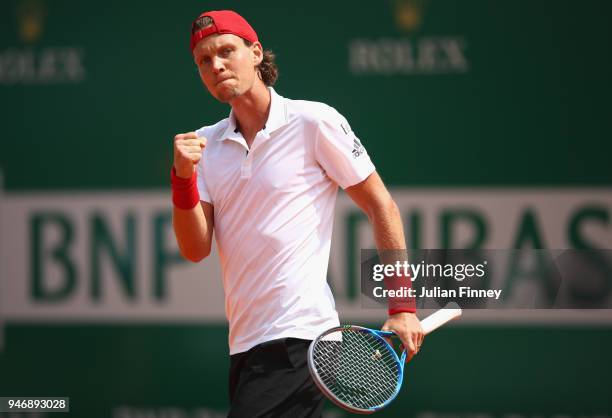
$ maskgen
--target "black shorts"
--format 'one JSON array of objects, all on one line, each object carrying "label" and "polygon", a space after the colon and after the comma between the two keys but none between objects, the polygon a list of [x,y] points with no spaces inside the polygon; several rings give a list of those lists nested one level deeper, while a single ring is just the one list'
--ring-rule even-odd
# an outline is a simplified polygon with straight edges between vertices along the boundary
[{"label": "black shorts", "polygon": [[237,418],[276,417],[307,418],[319,418],[323,407],[324,397],[314,383],[309,373],[307,363],[307,353],[310,341],[292,338],[286,338],[271,341],[258,345],[246,352],[237,354],[231,356],[229,379],[229,394],[231,406],[228,417]]}]

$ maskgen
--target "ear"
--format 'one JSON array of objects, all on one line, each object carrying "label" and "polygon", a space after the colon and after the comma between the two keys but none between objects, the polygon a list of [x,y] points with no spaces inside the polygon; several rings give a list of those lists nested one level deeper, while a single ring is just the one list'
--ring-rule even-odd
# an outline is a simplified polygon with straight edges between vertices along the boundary
[{"label": "ear", "polygon": [[252,46],[253,60],[254,66],[258,66],[263,60],[263,48],[260,42],[254,42]]}]

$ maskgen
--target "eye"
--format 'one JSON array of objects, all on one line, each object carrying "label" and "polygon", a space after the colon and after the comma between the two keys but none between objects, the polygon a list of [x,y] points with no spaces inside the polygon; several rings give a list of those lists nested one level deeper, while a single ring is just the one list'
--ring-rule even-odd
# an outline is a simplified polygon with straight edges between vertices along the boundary
[{"label": "eye", "polygon": [[206,56],[203,56],[200,61],[200,65],[208,65],[211,61],[210,57]]},{"label": "eye", "polygon": [[220,56],[221,54],[221,57],[227,58],[231,53],[233,51],[232,48],[227,47],[222,50]]}]

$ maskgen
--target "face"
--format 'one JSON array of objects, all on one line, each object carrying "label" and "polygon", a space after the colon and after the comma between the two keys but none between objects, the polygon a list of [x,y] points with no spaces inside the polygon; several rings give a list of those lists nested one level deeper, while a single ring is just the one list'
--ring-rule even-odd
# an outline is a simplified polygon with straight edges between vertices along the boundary
[{"label": "face", "polygon": [[256,67],[262,60],[263,56],[261,44],[257,42],[249,47],[245,45],[243,39],[232,34],[215,34],[205,38],[196,44],[193,53],[195,62],[198,68],[201,79],[208,90],[219,101],[226,103],[250,90],[258,78]]}]

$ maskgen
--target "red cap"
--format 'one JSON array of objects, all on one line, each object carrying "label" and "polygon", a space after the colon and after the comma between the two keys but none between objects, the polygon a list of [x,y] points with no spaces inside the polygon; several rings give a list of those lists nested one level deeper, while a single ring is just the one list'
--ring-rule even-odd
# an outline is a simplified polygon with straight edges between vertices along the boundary
[{"label": "red cap", "polygon": [[256,32],[244,18],[235,12],[230,10],[224,10],[220,11],[210,11],[202,13],[192,24],[190,47],[192,52],[196,44],[202,39],[212,34],[218,33],[221,34],[233,34],[243,38],[251,42],[257,42],[258,38]]}]

